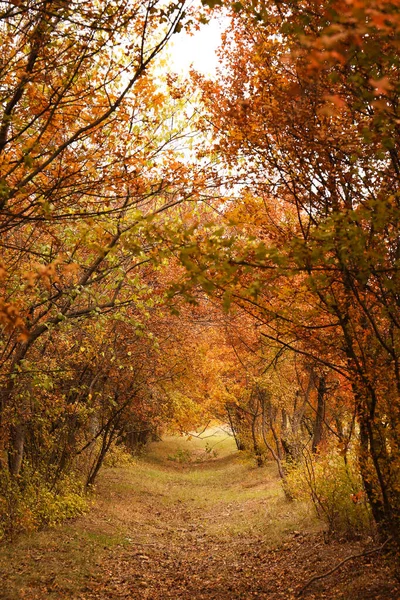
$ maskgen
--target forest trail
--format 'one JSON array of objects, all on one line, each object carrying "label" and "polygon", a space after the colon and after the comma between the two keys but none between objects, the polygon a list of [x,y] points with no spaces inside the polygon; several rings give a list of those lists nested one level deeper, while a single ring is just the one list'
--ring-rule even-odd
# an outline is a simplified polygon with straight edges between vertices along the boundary
[{"label": "forest trail", "polygon": [[[263,599],[268,600],[292,600],[313,574],[323,573],[348,555],[362,550],[362,544],[326,543],[310,506],[285,501],[273,464],[259,469],[233,450],[233,439],[220,432],[212,436],[202,441],[197,439],[171,438],[152,445],[147,456],[132,466],[106,469],[100,480],[95,505],[87,515],[56,528],[20,538],[0,552],[0,599],[5,600],[66,600],[114,600],[121,599],[144,600],[180,599],[237,600]],[[348,563],[333,576],[314,584],[303,594],[303,598],[342,600],[394,599],[400,596],[400,590],[390,578],[388,565],[367,557]]]}]

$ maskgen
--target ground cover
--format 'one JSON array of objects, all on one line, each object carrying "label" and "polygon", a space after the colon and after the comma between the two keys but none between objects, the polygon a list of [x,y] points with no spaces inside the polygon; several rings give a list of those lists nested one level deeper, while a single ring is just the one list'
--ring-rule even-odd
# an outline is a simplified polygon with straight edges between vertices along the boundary
[{"label": "ground cover", "polygon": [[[373,540],[348,542],[337,540],[326,543],[321,524],[315,518],[310,505],[286,501],[272,463],[258,469],[248,457],[235,451],[232,438],[222,431],[214,428],[203,440],[171,437],[151,445],[145,456],[129,467],[106,469],[99,482],[91,511],[86,515],[61,526],[18,538],[0,549],[0,599],[52,600],[56,599],[97,600],[130,598],[136,600],[186,599],[245,600],[252,598],[275,600],[296,598],[301,588],[315,573],[323,573],[346,557],[374,544]],[[394,576],[393,556],[376,554],[350,561],[332,575],[309,586],[302,597],[341,600],[395,599],[400,596],[400,587]]]}]

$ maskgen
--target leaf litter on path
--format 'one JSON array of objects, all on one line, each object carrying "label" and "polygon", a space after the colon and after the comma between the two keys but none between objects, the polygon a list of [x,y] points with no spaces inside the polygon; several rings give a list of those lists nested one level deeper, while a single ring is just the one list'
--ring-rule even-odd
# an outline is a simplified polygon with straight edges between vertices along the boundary
[{"label": "leaf litter on path", "polygon": [[[166,447],[161,443],[153,446],[148,457],[133,467],[109,470],[104,473],[98,488],[96,504],[90,513],[74,522],[26,539],[0,556],[0,568],[3,586],[0,590],[0,599],[59,600],[165,600],[294,600],[305,583],[316,573],[323,573],[346,557],[363,549],[362,541],[350,543],[335,541],[325,543],[324,536],[309,507],[285,501],[272,465],[258,469],[228,448],[221,458],[197,465],[176,463],[162,459]],[[394,600],[400,597],[400,587],[394,575],[391,556],[362,557],[349,562],[331,576],[314,583],[301,596],[306,599],[355,600]],[[16,565],[24,554],[23,572],[16,573]],[[170,439],[170,446],[178,442]]]}]

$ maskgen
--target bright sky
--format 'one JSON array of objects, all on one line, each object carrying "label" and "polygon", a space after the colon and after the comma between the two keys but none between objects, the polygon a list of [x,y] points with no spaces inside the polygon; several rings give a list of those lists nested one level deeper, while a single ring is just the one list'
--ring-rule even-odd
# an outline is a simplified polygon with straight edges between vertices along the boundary
[{"label": "bright sky", "polygon": [[218,60],[216,54],[216,50],[221,42],[221,33],[224,29],[224,25],[216,19],[206,25],[202,25],[199,31],[195,32],[193,36],[182,32],[174,35],[168,47],[172,70],[179,74],[187,75],[192,64],[196,71],[198,71],[205,75],[211,76],[215,75]]}]

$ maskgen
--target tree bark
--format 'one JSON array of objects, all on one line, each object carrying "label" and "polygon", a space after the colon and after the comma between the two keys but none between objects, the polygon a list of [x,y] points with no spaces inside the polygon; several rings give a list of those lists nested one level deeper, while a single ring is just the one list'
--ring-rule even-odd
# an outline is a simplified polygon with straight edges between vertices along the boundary
[{"label": "tree bark", "polygon": [[323,432],[323,427],[325,416],[325,408],[326,384],[326,378],[324,374],[319,377],[317,392],[317,408],[313,431],[312,450],[313,453],[316,453],[320,444],[322,440]]},{"label": "tree bark", "polygon": [[12,476],[16,476],[19,475],[22,465],[23,456],[24,452],[25,432],[25,427],[20,424],[10,427],[10,441],[8,455],[8,459],[9,471]]}]

